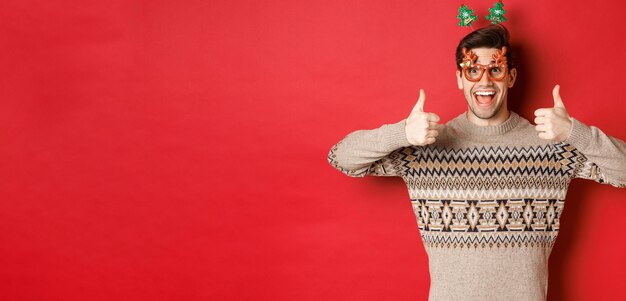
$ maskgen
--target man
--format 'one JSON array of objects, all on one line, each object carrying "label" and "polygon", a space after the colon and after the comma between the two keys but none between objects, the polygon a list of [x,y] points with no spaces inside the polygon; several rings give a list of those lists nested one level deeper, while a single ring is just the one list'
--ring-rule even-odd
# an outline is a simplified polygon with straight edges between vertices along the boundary
[{"label": "man", "polygon": [[422,239],[428,255],[431,280],[429,300],[545,300],[547,295],[548,259],[558,233],[560,218],[568,185],[573,178],[584,178],[621,187],[626,186],[626,142],[603,134],[597,127],[588,126],[569,116],[560,96],[558,84],[553,91],[554,107],[535,110],[535,126],[507,108],[508,89],[514,86],[517,72],[513,65],[506,27],[500,25],[492,25],[472,32],[461,40],[456,51],[458,88],[462,90],[469,110],[443,125],[439,124],[440,118],[435,114],[424,111],[425,95],[423,89],[415,106],[407,118],[397,123],[384,125],[377,129],[352,132],[332,147],[327,159],[333,167],[352,177],[370,175],[402,177],[408,188]]}]

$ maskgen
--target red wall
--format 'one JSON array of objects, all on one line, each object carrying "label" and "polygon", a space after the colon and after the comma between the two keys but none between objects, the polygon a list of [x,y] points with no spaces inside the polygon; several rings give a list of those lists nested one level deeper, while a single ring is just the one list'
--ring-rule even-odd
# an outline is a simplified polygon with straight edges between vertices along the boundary
[{"label": "red wall", "polygon": [[[0,286],[1,300],[427,300],[429,284],[427,260],[404,184],[399,178],[350,178],[331,168],[325,158],[331,146],[349,132],[399,121],[408,115],[422,87],[427,92],[426,110],[437,113],[446,121],[467,109],[454,77],[454,46],[470,29],[457,27],[457,1],[66,1],[4,1],[0,6]],[[626,1],[504,1],[513,43],[519,51],[519,77],[509,103],[528,119],[535,109],[552,105],[551,88],[559,82],[563,101],[571,115],[616,137],[626,138],[624,85],[626,25],[623,21]],[[550,300],[613,300],[623,298],[626,275],[626,241],[623,230],[626,190],[578,179],[570,186],[559,237],[550,261]],[[494,1],[465,1],[482,19]]]}]

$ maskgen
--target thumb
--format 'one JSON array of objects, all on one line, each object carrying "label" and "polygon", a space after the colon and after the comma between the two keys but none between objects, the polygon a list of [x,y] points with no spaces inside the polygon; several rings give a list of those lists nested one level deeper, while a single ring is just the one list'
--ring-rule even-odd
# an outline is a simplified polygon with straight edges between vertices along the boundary
[{"label": "thumb", "polygon": [[424,110],[425,97],[425,93],[423,89],[420,89],[420,95],[416,104],[412,110],[412,112],[423,112]]},{"label": "thumb", "polygon": [[560,93],[560,85],[556,84],[554,88],[552,94],[553,94],[554,102],[554,107],[557,108],[555,107],[565,108],[565,107],[561,98]]}]

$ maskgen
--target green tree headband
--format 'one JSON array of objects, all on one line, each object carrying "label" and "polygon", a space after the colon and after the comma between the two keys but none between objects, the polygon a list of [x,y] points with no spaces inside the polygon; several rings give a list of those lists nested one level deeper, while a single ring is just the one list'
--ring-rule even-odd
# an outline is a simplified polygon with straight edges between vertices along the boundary
[{"label": "green tree headband", "polygon": [[[503,22],[507,20],[503,15],[507,12],[503,8],[504,3],[500,0],[495,3],[493,7],[489,9],[490,14],[486,16],[487,21],[488,19],[493,24],[497,24]],[[472,13],[475,11],[470,9],[466,5],[462,5],[459,9],[459,13],[457,17],[460,21],[458,26],[471,26],[472,23],[478,19],[478,17]]]}]

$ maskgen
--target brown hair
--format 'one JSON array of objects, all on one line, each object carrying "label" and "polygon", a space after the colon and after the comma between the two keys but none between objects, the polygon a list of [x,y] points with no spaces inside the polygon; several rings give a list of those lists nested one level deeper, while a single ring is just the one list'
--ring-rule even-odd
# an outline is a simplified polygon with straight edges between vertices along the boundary
[{"label": "brown hair", "polygon": [[508,71],[514,68],[513,55],[512,57],[513,52],[509,44],[509,31],[501,24],[493,24],[486,27],[475,30],[464,37],[459,43],[456,50],[456,66],[458,70],[461,70],[460,64],[462,63],[463,56],[462,49],[465,48],[469,50],[482,47],[489,48],[495,48],[500,49],[504,46],[507,47],[507,51],[505,55],[507,59]]}]

